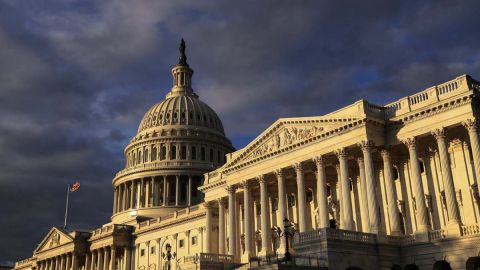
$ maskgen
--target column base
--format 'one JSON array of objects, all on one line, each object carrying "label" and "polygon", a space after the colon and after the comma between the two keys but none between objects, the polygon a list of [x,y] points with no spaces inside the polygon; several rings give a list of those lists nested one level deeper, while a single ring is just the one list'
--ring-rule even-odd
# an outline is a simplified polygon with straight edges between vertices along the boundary
[{"label": "column base", "polygon": [[274,255],[275,254],[271,251],[265,251],[263,250],[258,253],[258,257],[265,257]]},{"label": "column base", "polygon": [[252,258],[251,254],[247,253],[246,253],[242,254],[242,255],[240,259],[241,263],[249,263],[250,261],[251,256]]},{"label": "column base", "polygon": [[446,227],[445,229],[446,231],[446,237],[449,238],[453,237],[457,237],[461,236],[461,226],[459,222],[457,222],[453,221],[455,222],[449,222]]}]

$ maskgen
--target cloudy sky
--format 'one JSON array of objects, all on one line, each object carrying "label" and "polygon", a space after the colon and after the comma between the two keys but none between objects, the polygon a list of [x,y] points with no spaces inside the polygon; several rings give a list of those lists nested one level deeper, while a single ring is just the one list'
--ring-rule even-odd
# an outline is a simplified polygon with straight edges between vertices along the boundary
[{"label": "cloudy sky", "polygon": [[162,100],[171,87],[170,69],[177,62],[179,39],[185,37],[189,64],[195,69],[194,87],[200,98],[216,110],[223,122],[227,133],[237,148],[241,148],[279,117],[320,115],[363,98],[379,104],[386,103],[465,73],[480,78],[480,34],[479,1],[308,1],[165,1],[117,0],[113,1],[62,0],[54,1],[2,0],[0,4],[0,265],[27,257],[52,226],[62,226],[67,183],[78,179],[82,184],[81,189],[71,197],[70,222],[72,227],[92,229],[108,221],[112,206],[111,178],[124,164],[123,149],[133,135],[144,112],[156,102]]}]

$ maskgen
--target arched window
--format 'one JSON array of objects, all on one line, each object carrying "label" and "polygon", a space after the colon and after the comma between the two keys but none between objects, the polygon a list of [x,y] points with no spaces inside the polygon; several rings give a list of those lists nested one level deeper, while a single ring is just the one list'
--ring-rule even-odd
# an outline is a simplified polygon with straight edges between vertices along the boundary
[{"label": "arched window", "polygon": [[176,145],[173,145],[173,143],[170,147],[170,159],[173,160],[177,158],[176,155]]},{"label": "arched window", "polygon": [[140,150],[137,157],[137,164],[140,164],[142,161],[142,153]]},{"label": "arched window", "polygon": [[133,153],[133,163],[132,161],[133,164],[131,165],[135,166],[136,164],[136,155],[137,154]]},{"label": "arched window", "polygon": [[160,153],[160,158],[161,160],[165,160],[166,158],[166,148],[165,144],[161,144]]},{"label": "arched window", "polygon": [[209,152],[210,156],[209,154],[210,160],[210,162],[214,162],[214,157],[213,150],[211,147]]},{"label": "arched window", "polygon": [[206,155],[205,148],[203,147],[201,147],[201,160],[204,161],[206,160]]},{"label": "arched window", "polygon": [[155,161],[157,158],[157,149],[156,147],[152,147],[151,160],[151,161]]},{"label": "arched window", "polygon": [[144,162],[148,162],[148,153],[149,153],[148,149],[145,149],[144,156]]},{"label": "arched window", "polygon": [[187,156],[187,152],[186,147],[184,144],[182,147],[181,145],[181,159],[184,160],[185,160]]},{"label": "arched window", "polygon": [[217,163],[221,163],[221,154],[219,150],[217,152]]},{"label": "arched window", "polygon": [[191,151],[191,158],[192,160],[196,160],[196,147],[194,146],[192,146]]}]

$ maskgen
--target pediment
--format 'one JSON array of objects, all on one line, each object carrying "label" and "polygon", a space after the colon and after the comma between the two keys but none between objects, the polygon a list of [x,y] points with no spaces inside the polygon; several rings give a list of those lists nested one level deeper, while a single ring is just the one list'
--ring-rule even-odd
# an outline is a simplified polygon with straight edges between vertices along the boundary
[{"label": "pediment", "polygon": [[48,250],[56,247],[62,245],[73,242],[73,237],[71,236],[66,232],[62,230],[55,227],[53,227],[47,234],[39,245],[35,251],[36,252],[40,252]]},{"label": "pediment", "polygon": [[289,148],[295,145],[307,143],[326,134],[332,134],[338,130],[342,130],[362,120],[362,118],[356,117],[341,118],[325,117],[303,117],[301,118],[283,118],[278,120],[244,148],[237,151],[239,153],[233,153],[233,157],[223,168],[227,169],[241,163],[258,158],[271,155]]}]

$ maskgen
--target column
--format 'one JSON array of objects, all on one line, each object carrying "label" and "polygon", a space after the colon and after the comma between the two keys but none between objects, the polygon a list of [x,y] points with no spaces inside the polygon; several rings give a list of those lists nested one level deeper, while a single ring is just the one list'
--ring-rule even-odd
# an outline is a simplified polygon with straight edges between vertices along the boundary
[{"label": "column", "polygon": [[113,270],[117,269],[115,267],[116,252],[116,248],[113,244],[110,248],[111,252],[110,253],[110,268],[108,269]]},{"label": "column", "polygon": [[134,208],[134,197],[135,199],[134,190],[135,186],[134,185],[134,181],[133,179],[130,183],[130,209]]},{"label": "column", "polygon": [[96,270],[95,264],[96,266],[96,261],[97,259],[95,250],[91,250],[90,253],[91,251],[91,264],[89,269],[87,270]]},{"label": "column", "polygon": [[180,186],[179,176],[177,174],[176,179],[176,184],[175,189],[176,187],[175,194],[176,194],[175,201],[175,205],[178,206],[179,204],[179,198],[180,190],[179,186]]},{"label": "column", "polygon": [[[131,250],[130,246],[126,246],[124,249],[124,261],[125,265],[124,270],[130,270],[131,268]],[[158,251],[160,255],[161,253],[160,247],[159,246],[159,250]]]},{"label": "column", "polygon": [[190,174],[188,177],[187,197],[187,202],[188,206],[191,206],[191,202],[192,186],[192,177]]},{"label": "column", "polygon": [[76,254],[74,253],[72,253],[72,268],[73,270],[77,270],[78,268],[78,259]]},{"label": "column", "polygon": [[338,208],[336,216],[337,220],[337,228],[341,228],[343,226],[344,214],[343,204],[342,197],[341,192],[342,194],[341,176],[340,165],[336,163],[335,167],[337,176],[337,181],[335,186],[335,190],[336,198],[338,204]]},{"label": "column", "polygon": [[103,250],[101,249],[97,249],[97,267],[96,265],[97,270],[103,270]]},{"label": "column", "polygon": [[145,207],[149,207],[150,197],[150,180],[146,179],[148,180],[145,180],[145,190],[144,201]]},{"label": "column", "polygon": [[395,181],[393,175],[393,169],[391,161],[390,153],[388,149],[382,149],[381,154],[383,161],[384,172],[385,180],[385,185],[388,207],[388,211],[390,219],[390,225],[391,235],[400,235],[402,234],[401,230],[401,226],[399,218],[399,211],[397,205],[397,201]]},{"label": "column", "polygon": [[218,253],[221,254],[225,254],[225,243],[226,245],[225,236],[225,204],[223,198],[221,198],[216,201],[218,201],[219,211],[219,220],[218,218],[219,226],[219,232],[218,230],[219,236],[219,242],[218,247],[219,245],[219,249]]},{"label": "column", "polygon": [[[141,181],[139,193],[140,193],[140,199],[139,203],[140,207],[146,207],[145,202],[145,196],[146,198],[145,194],[144,189],[145,191],[145,180],[142,176],[140,183]],[[106,270],[105,268],[104,270]]]},{"label": "column", "polygon": [[423,189],[422,184],[422,180],[419,165],[418,155],[416,147],[416,139],[413,137],[405,140],[404,142],[407,146],[409,151],[411,175],[412,178],[413,194],[415,197],[415,201],[417,218],[418,228],[418,232],[425,232],[430,230],[429,217],[428,211],[426,207],[425,198]]},{"label": "column", "polygon": [[137,181],[136,186],[136,191],[135,189],[136,195],[135,193],[136,197],[136,207],[137,209],[141,207],[141,182],[139,181]]},{"label": "column", "polygon": [[343,212],[342,229],[347,230],[354,230],[354,225],[352,207],[350,191],[350,182],[348,176],[348,168],[345,149],[341,147],[341,149],[336,150],[335,154],[336,154],[339,160],[340,170],[341,185],[342,197],[342,205],[343,209],[340,210]]},{"label": "column", "polygon": [[253,234],[252,233],[252,226],[251,222],[253,222],[254,221],[249,219],[252,217],[251,204],[251,196],[250,185],[248,181],[244,181],[243,183],[244,193],[243,201],[244,215],[244,229],[245,247],[245,251],[243,257],[245,257],[247,262],[251,255],[251,249],[253,245],[252,238]]},{"label": "column", "polygon": [[326,177],[325,172],[324,161],[322,156],[317,156],[314,160],[317,170],[317,180],[316,184],[317,188],[317,192],[318,214],[318,224],[319,228],[325,228],[329,227],[328,204],[327,200],[326,187]]},{"label": "column", "polygon": [[116,187],[114,187],[114,196],[113,209],[113,213],[117,213],[118,211],[118,188]]},{"label": "column", "polygon": [[362,229],[364,233],[368,233],[369,231],[369,219],[367,195],[366,183],[365,170],[365,166],[363,158],[362,159],[361,157],[356,159],[359,168],[360,186],[361,198],[362,198],[360,202],[361,211]]},{"label": "column", "polygon": [[168,205],[168,201],[167,196],[168,192],[167,191],[167,183],[168,185],[167,180],[168,180],[166,176],[163,176],[163,183],[164,187],[163,192],[163,205],[166,206]]},{"label": "column", "polygon": [[381,230],[380,223],[380,216],[379,209],[376,192],[376,186],[374,174],[374,170],[372,158],[371,153],[371,149],[373,146],[373,142],[369,141],[364,141],[358,144],[362,151],[365,168],[365,177],[367,197],[368,206],[369,226],[369,232],[378,234]]},{"label": "column", "polygon": [[62,254],[60,257],[61,264],[60,265],[62,266],[59,268],[63,270],[67,268],[65,266],[66,260],[66,254]]},{"label": "column", "polygon": [[[283,232],[284,229],[283,224],[284,219],[287,217],[287,207],[286,196],[285,177],[283,171],[283,169],[279,169],[275,171],[275,174],[277,178],[278,192],[278,202],[277,221]],[[283,254],[285,251],[286,244],[285,239],[285,237],[280,237],[280,245],[278,248],[279,252]]]},{"label": "column", "polygon": [[152,206],[158,206],[158,179],[156,177],[152,177],[151,180],[152,181],[153,197]]},{"label": "column", "polygon": [[458,230],[461,224],[461,220],[456,195],[452,173],[447,144],[446,139],[446,130],[443,128],[434,131],[432,134],[435,138],[437,142],[439,154],[442,175],[444,184],[445,194],[447,204],[448,218],[449,218],[448,225],[451,226],[456,226]]},{"label": "column", "polygon": [[229,247],[228,254],[230,255],[234,255],[235,257],[236,251],[236,232],[235,227],[236,229],[235,218],[235,193],[236,187],[232,186],[228,186],[227,188],[228,196],[228,211],[229,217],[228,217],[229,239]]},{"label": "column", "polygon": [[468,131],[469,138],[470,142],[470,144],[474,166],[474,170],[476,178],[477,187],[479,190],[479,195],[480,193],[480,143],[478,135],[478,124],[476,120],[472,119],[468,119],[467,121],[462,123],[464,126]]},{"label": "column", "polygon": [[[103,250],[103,257],[104,255],[103,264],[103,270],[108,270],[109,268],[109,253],[110,253],[107,246]],[[147,251],[148,253],[148,248]]]},{"label": "column", "polygon": [[295,164],[294,167],[296,173],[297,183],[297,199],[299,223],[299,232],[305,232],[306,230],[306,196],[303,171],[303,166],[301,162]]},{"label": "column", "polygon": [[127,194],[127,188],[126,183],[123,183],[121,186],[121,197],[122,195],[121,201],[121,205],[122,211],[124,211],[128,209],[128,205],[126,196]]},{"label": "column", "polygon": [[[91,268],[91,261],[92,257],[91,259],[92,254],[87,251],[86,256],[85,254],[86,259],[85,257],[85,263],[84,270],[90,270]],[[63,269],[68,269],[68,262],[67,260],[66,268]],[[67,257],[68,259],[68,255],[67,253]]]},{"label": "column", "polygon": [[271,254],[271,249],[270,236],[271,230],[269,214],[268,205],[268,197],[267,182],[264,176],[262,174],[258,179],[260,186],[260,193],[261,215],[261,229],[262,247],[260,255],[265,256]]},{"label": "column", "polygon": [[206,210],[206,226],[205,224],[206,230],[205,236],[206,240],[205,251],[206,253],[210,253],[212,252],[211,247],[212,237],[211,239],[212,223],[212,208],[209,202],[205,202],[204,205],[204,206]]}]

